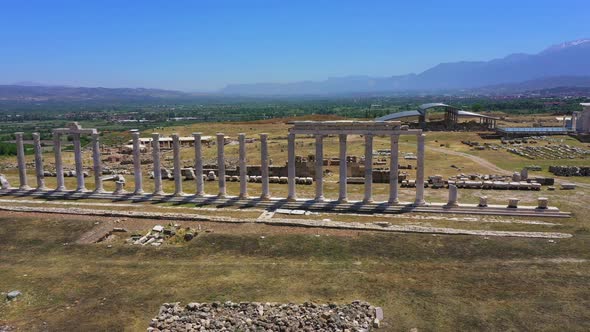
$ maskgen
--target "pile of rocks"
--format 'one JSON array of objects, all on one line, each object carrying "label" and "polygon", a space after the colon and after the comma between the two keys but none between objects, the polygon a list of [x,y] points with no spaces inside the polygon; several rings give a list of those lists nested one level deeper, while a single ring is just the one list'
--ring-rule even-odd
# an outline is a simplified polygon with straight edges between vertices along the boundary
[{"label": "pile of rocks", "polygon": [[355,301],[347,305],[305,303],[300,305],[294,304],[246,302],[236,303],[229,301],[224,303],[217,302],[209,303],[190,303],[184,308],[177,303],[164,304],[160,309],[159,314],[151,322],[148,331],[242,331],[369,331],[373,328],[379,328],[384,313],[380,307],[374,307],[367,302]]},{"label": "pile of rocks", "polygon": [[183,228],[177,224],[168,224],[167,226],[157,225],[155,226],[143,236],[137,233],[131,235],[131,237],[127,240],[127,244],[147,246],[145,245],[160,246],[167,240],[173,237],[177,237],[182,239],[185,241],[190,241],[198,234],[197,231],[191,228]]},{"label": "pile of rocks", "polygon": [[550,166],[549,168],[549,172],[553,173],[554,175],[561,176],[590,176],[590,167],[588,166],[580,166],[582,167],[574,166]]}]

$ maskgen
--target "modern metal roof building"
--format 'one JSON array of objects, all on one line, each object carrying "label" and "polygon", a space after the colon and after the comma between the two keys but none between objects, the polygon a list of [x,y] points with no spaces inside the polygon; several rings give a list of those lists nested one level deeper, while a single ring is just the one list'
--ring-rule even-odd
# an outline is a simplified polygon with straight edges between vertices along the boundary
[{"label": "modern metal roof building", "polygon": [[503,136],[510,137],[535,136],[560,135],[567,135],[571,130],[565,127],[506,127],[502,128],[497,128],[497,132]]},{"label": "modern metal roof building", "polygon": [[457,123],[460,117],[472,117],[480,119],[480,123],[484,123],[487,127],[491,129],[496,127],[496,122],[497,118],[476,113],[462,110],[456,107],[442,103],[428,103],[419,106],[418,110],[403,111],[376,118],[375,121],[386,121],[399,120],[404,118],[417,117],[421,126],[425,128],[428,111],[435,108],[445,108],[445,123],[448,128],[453,128]]}]

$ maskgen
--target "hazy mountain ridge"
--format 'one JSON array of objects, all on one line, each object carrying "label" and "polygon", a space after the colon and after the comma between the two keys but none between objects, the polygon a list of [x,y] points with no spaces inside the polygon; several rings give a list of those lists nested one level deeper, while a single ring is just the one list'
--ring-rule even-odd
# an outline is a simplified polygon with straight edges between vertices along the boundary
[{"label": "hazy mountain ridge", "polygon": [[466,61],[442,63],[420,73],[387,77],[375,77],[361,76],[333,78],[323,81],[308,81],[288,83],[270,83],[229,85],[220,91],[223,93],[230,94],[257,95],[336,94],[357,92],[398,91],[430,91],[470,89],[501,84],[508,84],[550,77],[583,76],[590,76],[590,39],[583,39],[551,46],[539,53],[534,55],[519,53],[511,54],[503,58],[486,61]]}]

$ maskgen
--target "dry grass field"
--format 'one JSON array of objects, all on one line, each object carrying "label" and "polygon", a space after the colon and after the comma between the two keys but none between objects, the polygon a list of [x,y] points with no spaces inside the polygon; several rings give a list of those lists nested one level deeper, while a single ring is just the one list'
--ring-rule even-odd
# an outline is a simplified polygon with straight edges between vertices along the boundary
[{"label": "dry grass field", "polygon": [[[590,329],[590,271],[589,180],[579,178],[561,178],[581,184],[575,191],[544,191],[539,192],[459,190],[460,202],[476,203],[478,195],[487,194],[491,203],[505,204],[507,197],[520,197],[522,204],[534,205],[538,196],[548,197],[551,205],[573,213],[573,218],[527,218],[413,214],[385,216],[323,214],[301,217],[347,221],[386,221],[401,225],[417,225],[463,229],[559,232],[573,234],[572,238],[556,240],[476,236],[343,231],[246,224],[200,223],[208,232],[202,232],[191,242],[157,247],[128,246],[122,239],[108,243],[75,244],[82,235],[116,218],[26,213],[0,212],[0,293],[18,289],[24,294],[14,302],[0,301],[0,329],[10,326],[23,331],[142,331],[164,302],[202,302],[206,301],[349,302],[359,298],[385,308],[384,331],[459,331],[488,330],[583,331]],[[547,175],[546,168],[549,164],[588,165],[590,160],[529,160],[504,151],[472,150],[460,140],[481,140],[476,133],[427,132],[426,175],[440,174],[448,177],[460,173],[496,173],[498,168],[510,173],[532,164],[544,166],[542,171],[530,175]],[[233,137],[242,131],[252,138],[263,131],[270,135],[270,155],[276,165],[286,161],[286,134],[288,126],[283,120],[266,122],[197,124],[185,127],[158,129],[161,134],[179,133],[187,136],[198,130],[207,136],[220,132]],[[262,212],[256,209],[196,209],[190,205],[152,204],[84,200],[71,203],[111,204],[110,209],[160,212],[173,211],[239,218],[254,218]],[[0,205],[51,206],[50,202],[29,203],[30,198],[0,197]],[[326,179],[325,190],[328,199],[337,198],[337,166]],[[300,138],[296,153],[303,155],[314,154],[313,139]],[[445,202],[448,190],[425,189],[427,201]],[[328,137],[324,146],[326,157],[338,156],[337,137]],[[363,138],[350,137],[349,154],[363,155]],[[144,231],[159,221],[127,219],[126,224]],[[257,143],[248,144],[249,164],[258,164],[260,151]],[[375,200],[387,200],[387,184],[375,184]],[[399,145],[402,152],[415,151],[415,138],[409,137]],[[350,199],[360,199],[363,185],[349,185]],[[300,197],[313,197],[314,186],[297,186]],[[286,185],[271,184],[271,190],[274,196],[286,196]],[[412,201],[414,189],[401,188],[399,197],[404,201]],[[237,158],[237,145],[226,145],[226,158]],[[374,149],[388,148],[388,139],[377,137]],[[192,149],[183,149],[183,159],[188,166],[192,162]],[[17,173],[2,169],[13,185],[17,183]],[[207,159],[214,161],[216,148],[204,149]],[[216,194],[216,182],[206,182],[207,193]],[[230,183],[228,189],[230,195],[238,194],[238,183]],[[186,193],[194,192],[194,182],[184,181]],[[581,147],[588,146],[562,136],[565,143]],[[253,195],[260,192],[260,184],[248,184]],[[165,181],[165,191],[173,192],[173,181]],[[146,190],[153,189],[152,179],[144,178]],[[73,165],[71,154],[65,151],[66,165]],[[6,203],[1,199],[17,199],[23,203]],[[133,188],[132,176],[126,176],[129,188]],[[48,186],[55,186],[55,178],[47,178]],[[69,188],[74,188],[74,179],[67,178]],[[92,189],[92,178],[87,178],[88,188]],[[89,153],[84,164],[91,166]],[[530,221],[543,221],[551,224],[535,224]],[[34,184],[32,169],[28,180]]]}]

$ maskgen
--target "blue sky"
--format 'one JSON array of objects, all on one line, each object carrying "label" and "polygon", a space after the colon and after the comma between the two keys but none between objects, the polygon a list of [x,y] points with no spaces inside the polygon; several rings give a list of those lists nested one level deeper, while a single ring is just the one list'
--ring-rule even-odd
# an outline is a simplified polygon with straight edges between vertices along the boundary
[{"label": "blue sky", "polygon": [[516,52],[535,53],[554,43],[590,37],[590,1],[499,0],[395,1],[229,1],[219,0],[187,1],[131,1],[89,0],[67,1],[0,0],[0,84],[23,81],[84,86],[165,88],[192,91],[206,91],[220,88],[230,83],[283,82],[306,80],[320,80],[330,77],[353,75],[387,76],[422,71],[441,62],[468,60],[488,60]]}]

